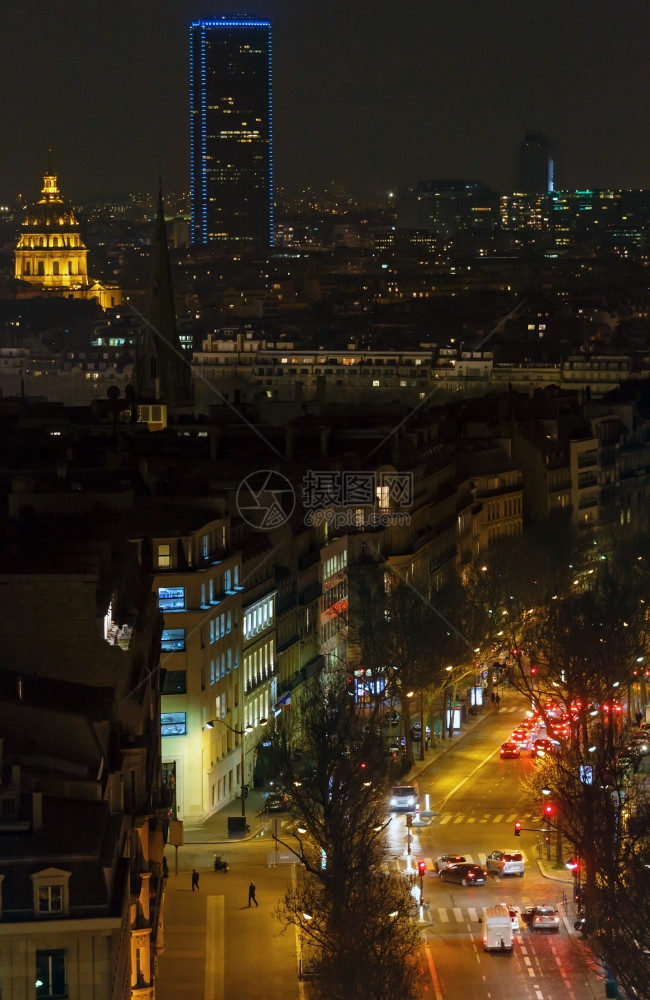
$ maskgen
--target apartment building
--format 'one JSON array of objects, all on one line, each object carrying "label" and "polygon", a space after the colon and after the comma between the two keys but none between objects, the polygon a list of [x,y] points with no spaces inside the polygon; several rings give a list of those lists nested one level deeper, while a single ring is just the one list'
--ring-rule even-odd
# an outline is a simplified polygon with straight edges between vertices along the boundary
[{"label": "apartment building", "polygon": [[[240,786],[239,758],[235,751],[235,731],[241,732],[246,723],[243,702],[241,614],[241,554],[230,547],[230,522],[222,500],[178,496],[138,502],[130,519],[131,537],[138,547],[140,563],[152,575],[154,592],[163,620],[161,647],[161,668],[163,675],[161,722],[163,780],[173,800],[171,810],[173,818],[198,822],[235,796]],[[215,720],[221,720],[213,729],[206,725]]]},{"label": "apartment building", "polygon": [[[167,824],[167,804],[161,782],[158,667],[160,651],[160,619],[149,580],[139,567],[133,545],[116,530],[115,509],[108,494],[100,507],[65,482],[42,477],[39,490],[29,490],[25,481],[15,481],[12,495],[11,546],[2,548],[0,623],[3,663],[0,673],[0,830],[3,845],[0,868],[0,991],[5,997],[62,996],[83,1000],[91,993],[100,1000],[154,1000],[156,951],[160,943],[164,880],[161,867]],[[56,515],[67,495],[76,515]]]}]

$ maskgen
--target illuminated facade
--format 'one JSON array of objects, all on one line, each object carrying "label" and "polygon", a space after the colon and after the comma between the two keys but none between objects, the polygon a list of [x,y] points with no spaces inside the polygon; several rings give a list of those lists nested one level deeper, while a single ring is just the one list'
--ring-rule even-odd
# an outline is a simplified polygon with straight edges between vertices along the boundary
[{"label": "illuminated facade", "polygon": [[65,204],[59,190],[55,173],[47,171],[44,176],[41,199],[26,209],[21,228],[21,234],[15,250],[15,278],[29,284],[36,293],[49,292],[72,298],[96,299],[103,308],[121,305],[123,296],[118,286],[105,286],[89,278],[87,272],[87,249],[81,237],[79,224],[71,207]]},{"label": "illuminated facade", "polygon": [[269,22],[245,18],[221,18],[191,22],[190,31],[190,140],[191,244],[219,245],[235,250],[251,247],[267,247],[273,244],[272,77],[271,26]]}]

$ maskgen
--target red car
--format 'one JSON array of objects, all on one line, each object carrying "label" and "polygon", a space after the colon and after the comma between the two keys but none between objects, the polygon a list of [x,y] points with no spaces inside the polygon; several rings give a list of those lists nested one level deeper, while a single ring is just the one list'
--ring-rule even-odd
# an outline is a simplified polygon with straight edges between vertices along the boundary
[{"label": "red car", "polygon": [[521,754],[520,748],[518,744],[513,742],[504,742],[500,748],[500,756],[502,759],[509,758],[519,758]]}]

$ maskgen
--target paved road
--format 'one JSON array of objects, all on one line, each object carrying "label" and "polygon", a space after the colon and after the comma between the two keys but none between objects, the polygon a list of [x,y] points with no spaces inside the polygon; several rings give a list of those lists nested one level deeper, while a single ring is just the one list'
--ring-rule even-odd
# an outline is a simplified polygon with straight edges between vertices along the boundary
[{"label": "paved road", "polygon": [[[267,868],[266,853],[272,841],[238,844],[221,852],[230,859],[230,871],[226,874],[211,870],[212,848],[208,845],[183,850],[178,875],[172,874],[167,881],[165,908],[165,949],[159,960],[156,1000],[243,1000],[262,997],[266,1000],[295,1000],[299,995],[295,930],[291,929],[284,934],[273,912],[291,880],[291,865]],[[248,888],[251,878],[255,881],[259,906],[248,906]],[[194,865],[200,871],[199,892],[191,892],[191,869]]]}]

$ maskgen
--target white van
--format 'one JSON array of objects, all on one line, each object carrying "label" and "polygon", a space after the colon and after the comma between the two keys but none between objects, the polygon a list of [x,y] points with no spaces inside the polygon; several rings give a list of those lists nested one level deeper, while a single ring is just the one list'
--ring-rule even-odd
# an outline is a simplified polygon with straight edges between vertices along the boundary
[{"label": "white van", "polygon": [[417,782],[413,783],[393,786],[390,798],[390,809],[394,811],[399,811],[414,812],[418,806],[419,800],[419,790]]},{"label": "white van", "polygon": [[485,907],[483,911],[483,922],[484,926],[483,943],[485,951],[498,950],[513,950],[513,935],[512,924],[509,909],[504,905],[496,905],[489,907]]}]

